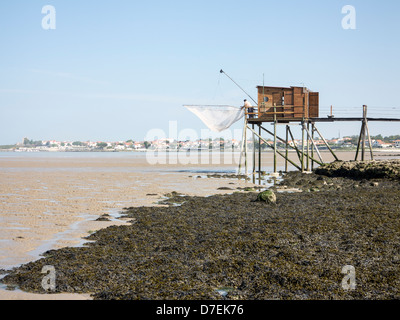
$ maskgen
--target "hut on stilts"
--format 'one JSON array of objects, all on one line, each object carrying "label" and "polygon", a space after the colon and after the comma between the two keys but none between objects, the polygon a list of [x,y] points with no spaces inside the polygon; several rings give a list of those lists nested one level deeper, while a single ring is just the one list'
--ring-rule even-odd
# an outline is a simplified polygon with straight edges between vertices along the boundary
[{"label": "hut on stilts", "polygon": [[[316,135],[323,142],[323,146],[330,152],[335,160],[339,162],[339,158],[317,127],[317,123],[354,122],[361,122],[361,128],[355,156],[355,160],[366,160],[366,146],[368,141],[370,159],[374,159],[372,144],[368,123],[372,121],[381,121],[400,122],[400,119],[388,118],[368,118],[367,113],[367,105],[362,105],[362,117],[334,117],[331,107],[331,114],[326,117],[320,117],[319,92],[312,91],[304,86],[278,87],[264,86],[257,86],[257,101],[250,96],[244,89],[221,69],[220,74],[224,74],[232,81],[253,101],[254,106],[244,109],[244,122],[239,167],[239,175],[244,168],[246,174],[249,174],[248,147],[248,131],[252,136],[252,171],[254,175],[262,172],[262,143],[273,150],[273,175],[278,175],[277,160],[278,155],[285,160],[285,172],[289,170],[289,164],[302,172],[312,171],[316,165],[324,165],[324,161],[319,147],[316,142]],[[301,143],[296,145],[291,125],[301,126]],[[277,125],[286,125],[285,138],[277,135]],[[294,150],[296,155],[295,160],[289,157],[289,150]],[[273,124],[273,132],[265,128],[266,123]],[[272,143],[263,137],[264,132],[272,137]],[[240,114],[234,111],[232,124]],[[278,141],[283,145],[285,149],[278,150]],[[256,160],[258,150],[258,162]]]}]

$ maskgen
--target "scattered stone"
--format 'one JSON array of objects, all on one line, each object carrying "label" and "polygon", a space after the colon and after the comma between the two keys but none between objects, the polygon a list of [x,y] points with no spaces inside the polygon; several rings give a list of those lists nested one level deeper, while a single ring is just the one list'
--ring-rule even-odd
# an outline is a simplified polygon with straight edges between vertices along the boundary
[{"label": "scattered stone", "polygon": [[103,215],[97,218],[96,221],[110,221],[109,216],[108,214],[103,214]]},{"label": "scattered stone", "polygon": [[250,192],[255,191],[255,188],[251,187],[246,187],[245,186],[244,191]]},{"label": "scattered stone", "polygon": [[257,201],[261,201],[265,202],[269,204],[275,204],[276,202],[276,196],[274,192],[270,190],[267,190],[260,193],[257,198]]},{"label": "scattered stone", "polygon": [[185,196],[184,195],[178,192],[174,191],[170,192],[172,193],[167,193],[163,195],[168,198],[172,198],[181,196]]},{"label": "scattered stone", "polygon": [[207,177],[208,178],[226,179],[233,179],[246,180],[250,180],[250,179],[247,175],[241,174],[208,174]]}]

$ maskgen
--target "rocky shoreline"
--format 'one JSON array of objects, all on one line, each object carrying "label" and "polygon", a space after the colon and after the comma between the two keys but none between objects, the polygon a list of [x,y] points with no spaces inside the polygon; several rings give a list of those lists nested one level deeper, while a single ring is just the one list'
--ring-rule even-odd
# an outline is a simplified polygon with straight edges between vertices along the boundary
[{"label": "rocky shoreline", "polygon": [[[2,281],[11,288],[16,287],[29,292],[46,293],[42,286],[42,268],[47,265],[54,266],[56,273],[56,292],[90,293],[94,299],[177,299],[235,299],[252,300],[275,299],[335,299],[339,300],[362,299],[400,299],[400,280],[398,276],[400,265],[400,185],[397,166],[400,162],[392,161],[388,163],[336,163],[319,168],[313,174],[288,173],[281,182],[271,188],[276,194],[276,203],[257,201],[259,192],[240,191],[229,195],[216,195],[209,197],[191,197],[175,193],[170,194],[163,207],[127,207],[122,217],[132,219],[130,224],[103,229],[87,237],[86,246],[47,251],[43,258],[7,272]],[[348,265],[355,266],[357,289],[348,291],[342,288],[342,268]]]},{"label": "rocky shoreline", "polygon": [[324,165],[316,169],[315,172],[320,175],[323,175],[331,177],[345,177],[357,179],[367,179],[382,178],[389,179],[400,180],[400,160],[381,160],[379,161],[339,161]]}]

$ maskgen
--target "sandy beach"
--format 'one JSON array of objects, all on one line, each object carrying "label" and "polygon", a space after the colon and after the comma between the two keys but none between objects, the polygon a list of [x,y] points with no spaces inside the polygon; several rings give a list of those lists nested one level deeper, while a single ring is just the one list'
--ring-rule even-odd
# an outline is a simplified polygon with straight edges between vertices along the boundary
[{"label": "sandy beach", "polygon": [[[204,172],[219,170],[225,171],[234,170],[233,165],[201,165],[184,167],[170,164],[153,166],[148,164],[146,157],[142,154],[25,154],[9,153],[0,155],[0,269],[7,269],[39,258],[42,253],[50,249],[80,245],[84,242],[82,238],[97,230],[113,225],[124,224],[119,220],[113,218],[111,222],[103,221],[94,221],[101,215],[108,214],[115,218],[125,206],[155,206],[163,195],[174,191],[190,195],[204,196],[232,192],[228,190],[216,190],[229,184],[226,179],[204,179]],[[0,290],[0,299],[89,299],[84,295],[33,295],[16,291],[3,290]],[[252,183],[241,180],[228,180],[232,189],[252,185]]]},{"label": "sandy beach", "polygon": [[[79,246],[84,243],[83,237],[108,226],[126,224],[117,217],[124,207],[157,206],[157,202],[167,193],[174,191],[191,196],[207,196],[217,194],[231,193],[238,188],[254,186],[253,182],[240,179],[210,179],[206,177],[207,173],[223,172],[236,173],[236,164],[199,164],[195,165],[167,164],[150,165],[143,154],[41,154],[35,155],[11,153],[1,153],[0,161],[0,268],[5,270],[38,259],[43,252],[52,249]],[[68,294],[48,295],[29,294],[18,290],[11,291],[0,288],[0,299],[90,299],[89,295]],[[262,161],[267,165],[262,169],[269,171],[272,154],[265,154]],[[105,213],[111,215],[111,221],[94,221]],[[341,159],[347,160],[353,157],[353,153],[341,153]],[[326,161],[332,161],[329,154],[324,154]],[[283,169],[283,161],[278,168]]]}]

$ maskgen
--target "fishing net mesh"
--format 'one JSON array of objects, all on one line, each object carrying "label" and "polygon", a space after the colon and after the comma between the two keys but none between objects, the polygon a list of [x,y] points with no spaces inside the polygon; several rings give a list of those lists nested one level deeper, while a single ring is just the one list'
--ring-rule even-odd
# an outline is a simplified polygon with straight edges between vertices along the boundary
[{"label": "fishing net mesh", "polygon": [[204,105],[202,106],[183,106],[185,107],[199,117],[207,127],[211,130],[215,132],[220,132],[225,130],[232,126],[236,122],[243,118],[245,114],[245,110],[241,108],[230,106],[208,106]]}]

